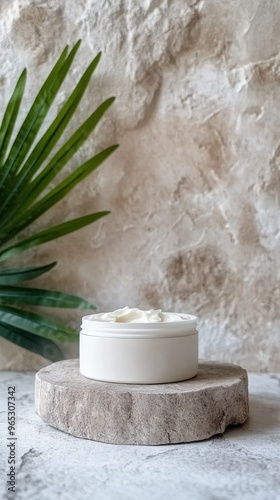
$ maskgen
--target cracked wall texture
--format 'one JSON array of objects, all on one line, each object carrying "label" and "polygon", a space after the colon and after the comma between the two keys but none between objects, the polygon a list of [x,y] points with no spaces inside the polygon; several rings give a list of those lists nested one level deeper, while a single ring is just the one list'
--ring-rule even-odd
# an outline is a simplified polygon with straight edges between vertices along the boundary
[{"label": "cracked wall texture", "polygon": [[[280,8],[278,0],[226,1],[156,0],[2,0],[0,6],[0,76],[1,112],[23,65],[29,67],[28,90],[22,112],[26,110],[44,77],[64,46],[82,37],[83,41],[71,73],[50,113],[50,119],[61,105],[73,82],[100,49],[103,57],[75,118],[70,124],[70,134],[106,96],[116,95],[117,99],[99,127],[67,167],[68,173],[100,148],[118,141],[121,145],[115,154],[51,212],[36,223],[36,229],[96,210],[110,209],[111,214],[95,225],[24,255],[24,263],[46,263],[58,259],[58,268],[36,284],[48,286],[82,295],[97,304],[100,310],[109,310],[126,305],[194,313],[199,317],[200,357],[238,363],[251,371],[279,370],[280,230],[280,39],[279,35]],[[42,359],[2,340],[0,358],[1,368],[36,369],[45,363]],[[57,316],[79,326],[81,312],[62,312]],[[64,346],[68,356],[75,356],[75,347]]]}]

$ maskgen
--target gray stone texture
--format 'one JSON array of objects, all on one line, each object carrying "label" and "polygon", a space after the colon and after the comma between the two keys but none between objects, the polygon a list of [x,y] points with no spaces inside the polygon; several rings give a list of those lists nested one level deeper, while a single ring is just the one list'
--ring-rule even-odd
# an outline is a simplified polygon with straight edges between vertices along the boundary
[{"label": "gray stone texture", "polygon": [[86,378],[79,373],[79,360],[69,360],[55,363],[41,370],[36,374],[35,391],[35,407],[38,414],[45,422],[63,431],[78,437],[116,444],[132,444],[153,445],[196,441],[206,439],[216,434],[223,433],[227,426],[245,423],[248,416],[248,391],[247,372],[239,366],[214,362],[206,362],[199,365],[198,375],[193,379],[183,382],[168,384],[146,385],[117,384],[94,381]]},{"label": "gray stone texture", "polygon": [[1,441],[0,488],[4,500],[12,499],[7,493],[6,475],[9,471],[8,452],[6,446],[8,413],[6,393],[8,386],[16,386],[17,441],[16,494],[12,497],[17,500],[119,500],[274,500],[280,499],[279,469],[280,457],[280,374],[249,374],[250,417],[242,426],[228,427],[224,433],[203,441],[184,444],[170,444],[158,446],[134,446],[106,444],[85,439],[79,439],[45,424],[34,410],[34,372],[18,373],[0,371],[0,437]]}]

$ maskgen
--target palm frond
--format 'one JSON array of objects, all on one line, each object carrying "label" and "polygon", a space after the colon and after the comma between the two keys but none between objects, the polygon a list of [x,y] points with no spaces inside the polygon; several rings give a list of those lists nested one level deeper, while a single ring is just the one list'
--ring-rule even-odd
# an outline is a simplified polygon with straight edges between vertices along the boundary
[{"label": "palm frond", "polygon": [[[13,93],[7,106],[2,122],[0,130],[0,168],[4,163],[6,154],[10,139],[13,132],[25,88],[26,78],[27,71],[24,69],[18,80]],[[0,173],[0,180],[1,178],[1,172]]]},{"label": "palm frond", "polygon": [[[76,231],[98,220],[108,214],[108,211],[97,212],[60,223],[26,237],[20,237],[22,231],[55,205],[114,152],[118,145],[110,146],[83,163],[61,181],[56,182],[57,176],[90,135],[113,102],[114,96],[103,102],[61,146],[53,153],[55,147],[65,131],[81,100],[101,57],[99,52],[89,65],[50,125],[37,142],[36,138],[71,66],[81,42],[79,40],[70,51],[66,46],[38,93],[10,147],[10,142],[14,132],[18,114],[23,98],[26,80],[26,69],[19,77],[5,111],[0,129],[0,261],[8,260],[19,253]],[[86,300],[64,292],[18,286],[20,284],[43,275],[51,270],[57,263],[53,262],[47,265],[30,267],[12,267],[8,269],[0,269],[0,336],[20,346],[42,355],[53,361],[63,358],[63,354],[56,342],[77,341],[78,337],[76,330],[64,324],[26,309],[33,306],[93,309],[95,306]],[[57,183],[50,189],[50,185],[53,181]]]},{"label": "palm frond", "polygon": [[0,326],[8,327],[7,326],[18,328],[24,331],[55,341],[63,342],[65,341],[72,342],[76,342],[78,338],[78,335],[76,330],[65,324],[29,311],[19,309],[1,304],[0,305]]},{"label": "palm frond", "polygon": [[40,245],[76,231],[88,225],[105,216],[110,213],[107,210],[102,212],[98,212],[74,219],[52,227],[45,230],[41,231],[30,237],[19,242],[0,252],[0,261],[6,260],[19,253],[34,247]]},{"label": "palm frond", "polygon": [[81,299],[73,295],[63,292],[46,290],[44,289],[0,285],[0,304],[3,303],[13,304],[14,306],[29,305],[48,307],[65,308],[88,309],[96,309],[90,302]]},{"label": "palm frond", "polygon": [[[0,239],[2,245],[8,241],[14,236],[18,234],[51,208],[62,199],[71,191],[86,177],[90,174],[108,157],[115,151],[118,146],[114,145],[104,150],[86,162],[78,168],[63,181],[60,183],[28,210],[21,212],[16,216],[12,217],[10,222],[2,228],[3,233]],[[2,260],[0,251],[0,261]]]},{"label": "palm frond", "polygon": [[64,359],[64,355],[60,347],[54,342],[48,339],[43,338],[25,331],[19,328],[16,328],[8,325],[4,326],[0,322],[0,337],[4,338],[9,341],[23,348],[40,355],[49,360],[55,362]]},{"label": "palm frond", "polygon": [[[101,57],[100,52],[91,63],[81,79],[51,125],[32,151],[26,162],[22,165],[20,170],[16,177],[11,179],[5,190],[5,195],[1,205],[0,214],[4,212],[7,206],[9,206],[8,215],[1,220],[1,225],[11,214],[11,208],[14,212],[22,200],[28,200],[31,204],[33,199],[26,198],[28,195],[29,180],[35,175],[58,141],[66,128],[76,109],[86,89],[90,79]],[[67,148],[68,154],[63,164],[57,153],[55,156],[56,162],[52,161],[49,167],[56,175],[75,153],[91,132],[109,106],[103,104],[104,110],[92,128],[88,128],[88,120],[79,129],[83,139],[75,149],[69,140],[62,150]],[[59,166],[59,170],[56,166],[55,162]]]},{"label": "palm frond", "polygon": [[18,172],[22,166],[23,162],[32,146],[36,137],[65,78],[67,74],[80,45],[80,40],[73,48],[67,57],[68,45],[63,51],[60,57],[36,97],[15,139],[3,168],[3,175],[0,179],[0,186],[5,186],[5,182]]},{"label": "palm frond", "polygon": [[0,285],[16,285],[20,283],[25,282],[29,280],[34,279],[49,271],[54,268],[57,263],[53,262],[49,264],[44,266],[31,267],[23,268],[16,268],[1,270],[0,273]]}]

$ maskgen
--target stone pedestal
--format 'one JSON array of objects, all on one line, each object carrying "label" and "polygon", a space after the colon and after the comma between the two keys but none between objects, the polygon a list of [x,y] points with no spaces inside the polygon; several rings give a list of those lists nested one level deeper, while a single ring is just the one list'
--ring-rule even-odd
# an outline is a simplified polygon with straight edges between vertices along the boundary
[{"label": "stone pedestal", "polygon": [[248,391],[247,372],[239,366],[214,362],[200,362],[198,375],[190,380],[171,384],[143,385],[119,384],[100,382],[85,378],[79,373],[79,360],[68,360],[58,362],[40,370],[36,375],[35,390],[35,407],[38,414],[45,422],[63,431],[78,437],[116,444],[130,444],[153,445],[196,441],[206,439],[216,434],[223,433],[227,426],[245,423],[248,416]]}]

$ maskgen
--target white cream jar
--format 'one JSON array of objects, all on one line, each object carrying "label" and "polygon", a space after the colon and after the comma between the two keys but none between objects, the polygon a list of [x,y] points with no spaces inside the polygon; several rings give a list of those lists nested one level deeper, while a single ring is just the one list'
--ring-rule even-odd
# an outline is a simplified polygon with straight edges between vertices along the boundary
[{"label": "white cream jar", "polygon": [[168,383],[189,379],[197,375],[198,365],[198,333],[196,329],[197,317],[185,314],[164,313],[160,310],[156,311],[143,311],[126,307],[110,313],[94,314],[82,318],[82,327],[80,335],[80,371],[85,377],[101,381],[122,383],[145,384]]}]

